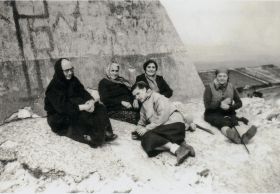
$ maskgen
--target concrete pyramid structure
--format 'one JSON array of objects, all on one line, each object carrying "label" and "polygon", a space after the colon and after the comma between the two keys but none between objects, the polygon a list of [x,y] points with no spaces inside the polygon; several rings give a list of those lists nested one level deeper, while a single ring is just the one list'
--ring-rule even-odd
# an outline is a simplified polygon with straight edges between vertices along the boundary
[{"label": "concrete pyramid structure", "polygon": [[159,65],[159,73],[163,75],[174,90],[174,100],[186,101],[191,98],[201,97],[203,90],[203,85],[192,62],[188,59],[187,52],[164,8],[159,1],[96,0],[92,1],[22,1],[0,2],[0,35],[1,39],[0,62],[0,104],[5,108],[1,110],[1,120],[10,113],[25,105],[31,104],[38,99],[42,99],[45,89],[52,77],[54,61],[61,57],[70,57],[74,62],[76,74],[87,87],[96,88],[98,82],[104,75],[103,69],[113,58],[122,64],[122,75],[133,81],[137,75],[143,72],[142,66],[146,59],[155,59]]}]

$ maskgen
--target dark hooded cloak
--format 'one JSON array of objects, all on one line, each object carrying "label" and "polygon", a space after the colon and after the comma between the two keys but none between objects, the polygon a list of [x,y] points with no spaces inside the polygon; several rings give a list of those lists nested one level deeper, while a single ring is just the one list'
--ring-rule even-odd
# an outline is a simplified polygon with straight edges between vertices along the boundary
[{"label": "dark hooded cloak", "polygon": [[[84,142],[84,135],[88,135],[92,138],[92,143],[96,145],[100,145],[104,142],[105,134],[105,130],[112,134],[112,129],[109,118],[108,118],[105,107],[97,102],[95,104],[95,109],[93,113],[88,112],[79,110],[79,105],[84,103],[91,99],[93,99],[91,95],[86,91],[84,87],[78,79],[78,78],[73,75],[71,79],[67,80],[64,75],[61,64],[63,58],[58,60],[55,64],[54,68],[55,72],[53,78],[49,84],[46,90],[45,95],[45,109],[47,113],[47,120],[52,130],[56,133],[60,135],[65,135],[80,142]],[[71,128],[71,133],[69,132],[69,128]]]},{"label": "dark hooded cloak", "polygon": [[71,117],[75,117],[79,110],[78,105],[84,103],[92,98],[89,93],[85,90],[83,85],[80,82],[74,75],[70,80],[67,80],[64,75],[61,65],[63,59],[59,59],[55,64],[54,68],[55,72],[53,78],[47,88],[46,92],[45,105],[45,109],[48,115],[55,113],[65,114]]}]

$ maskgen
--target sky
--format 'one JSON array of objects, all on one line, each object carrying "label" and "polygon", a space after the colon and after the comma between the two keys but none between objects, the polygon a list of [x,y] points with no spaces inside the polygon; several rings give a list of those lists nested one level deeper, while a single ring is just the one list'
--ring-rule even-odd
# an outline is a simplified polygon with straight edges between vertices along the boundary
[{"label": "sky", "polygon": [[160,0],[164,6],[178,33],[185,44],[191,58],[197,63],[215,63],[219,62],[224,63],[230,61],[239,66],[261,65],[265,63],[276,63],[280,64],[280,59],[279,55],[280,47],[280,1],[251,1],[223,0]]}]

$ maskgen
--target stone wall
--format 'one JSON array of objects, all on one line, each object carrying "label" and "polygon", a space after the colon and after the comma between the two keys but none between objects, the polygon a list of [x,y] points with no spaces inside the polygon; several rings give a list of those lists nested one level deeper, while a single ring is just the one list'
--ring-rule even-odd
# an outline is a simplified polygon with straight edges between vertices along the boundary
[{"label": "stone wall", "polygon": [[186,50],[178,35],[165,10],[159,1],[127,1],[107,0],[101,1],[94,1],[0,1],[0,38],[1,47],[0,54],[0,105],[8,105],[4,99],[12,97],[19,105],[12,104],[5,109],[7,113],[1,112],[1,117],[9,113],[12,105],[14,110],[24,102],[29,104],[42,97],[45,89],[53,75],[53,64],[59,57],[67,57],[73,59],[76,74],[87,87],[96,88],[98,82],[103,76],[103,68],[115,57],[122,65],[122,75],[133,81],[136,75],[142,73],[142,64],[149,58],[153,58],[159,63],[160,71],[174,90],[174,99],[184,101],[190,98],[196,98],[201,96],[203,89],[203,85],[192,63],[188,59]]}]

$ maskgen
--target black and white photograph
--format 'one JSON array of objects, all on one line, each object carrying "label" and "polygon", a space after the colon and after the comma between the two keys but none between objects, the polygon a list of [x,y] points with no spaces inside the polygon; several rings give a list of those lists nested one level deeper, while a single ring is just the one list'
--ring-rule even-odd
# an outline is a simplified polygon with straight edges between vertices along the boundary
[{"label": "black and white photograph", "polygon": [[0,193],[95,193],[99,194],[120,193],[140,194],[147,193],[175,194],[184,193],[280,193],[280,25],[280,1],[276,0],[55,0],[0,0]]}]

